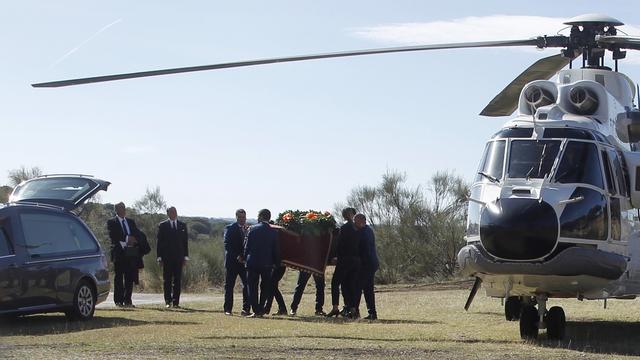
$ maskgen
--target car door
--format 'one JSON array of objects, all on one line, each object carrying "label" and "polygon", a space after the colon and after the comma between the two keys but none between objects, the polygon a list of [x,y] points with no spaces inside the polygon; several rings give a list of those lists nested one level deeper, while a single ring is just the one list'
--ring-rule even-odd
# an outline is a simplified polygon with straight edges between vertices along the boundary
[{"label": "car door", "polygon": [[0,219],[0,313],[11,310],[19,306],[20,300],[19,294],[20,284],[20,280],[17,269],[17,257],[15,251],[15,247],[9,236],[6,226],[7,219]]}]

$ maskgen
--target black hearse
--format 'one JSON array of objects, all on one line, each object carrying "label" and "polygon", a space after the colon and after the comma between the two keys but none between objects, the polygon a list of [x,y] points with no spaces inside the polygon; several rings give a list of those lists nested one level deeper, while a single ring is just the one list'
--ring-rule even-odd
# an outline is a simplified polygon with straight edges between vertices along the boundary
[{"label": "black hearse", "polygon": [[107,260],[95,236],[87,226],[73,211],[99,191],[108,189],[109,182],[82,175],[50,175],[27,180],[16,187],[12,193],[7,204],[0,205],[0,315],[18,315],[47,312],[64,312],[70,319],[85,320],[93,317],[95,306],[106,299],[110,288]]}]

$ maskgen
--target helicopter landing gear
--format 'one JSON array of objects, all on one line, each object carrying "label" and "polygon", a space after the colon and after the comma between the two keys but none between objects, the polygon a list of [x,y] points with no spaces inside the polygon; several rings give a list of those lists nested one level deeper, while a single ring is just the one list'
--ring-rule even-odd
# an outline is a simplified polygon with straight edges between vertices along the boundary
[{"label": "helicopter landing gear", "polygon": [[505,317],[507,321],[515,321],[520,319],[520,315],[523,304],[521,298],[517,296],[511,296],[506,299],[504,311],[505,311]]},{"label": "helicopter landing gear", "polygon": [[566,321],[564,312],[562,308],[557,306],[553,306],[555,307],[550,308],[545,317],[545,321],[547,329],[547,338],[554,340],[560,340],[564,338],[566,326]]},{"label": "helicopter landing gear", "polygon": [[537,295],[534,299],[538,306],[537,310],[533,304],[529,304],[523,305],[520,315],[520,334],[522,339],[529,340],[534,340],[537,338],[539,329],[547,328],[547,339],[560,340],[565,336],[566,320],[564,312],[562,308],[558,306],[553,307],[547,311],[546,307],[547,297],[543,295]]},{"label": "helicopter landing gear", "polygon": [[522,307],[520,315],[520,320],[519,325],[521,338],[527,340],[533,340],[537,338],[538,334],[538,323],[539,321],[538,312],[534,306],[527,304]]}]

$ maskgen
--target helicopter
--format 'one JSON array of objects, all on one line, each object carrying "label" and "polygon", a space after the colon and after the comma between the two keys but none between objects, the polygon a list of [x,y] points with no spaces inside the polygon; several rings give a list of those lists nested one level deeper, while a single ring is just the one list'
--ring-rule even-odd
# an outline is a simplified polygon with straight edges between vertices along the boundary
[{"label": "helicopter", "polygon": [[[479,114],[485,116],[509,116],[518,111],[487,143],[474,181],[470,189],[465,246],[458,252],[458,264],[463,275],[475,280],[464,309],[469,308],[478,290],[483,287],[489,297],[506,299],[504,308],[506,320],[518,320],[521,338],[536,339],[540,329],[547,329],[547,338],[559,339],[565,336],[566,320],[564,311],[559,305],[547,309],[547,300],[554,298],[601,299],[631,299],[640,294],[640,226],[638,222],[640,198],[640,111],[633,102],[638,90],[629,78],[618,70],[618,61],[626,58],[626,50],[640,50],[640,38],[618,35],[617,27],[624,23],[607,15],[587,14],[568,19],[569,35],[538,36],[530,39],[455,43],[383,48],[271,58],[109,75],[32,84],[33,87],[59,87],[191,72],[309,60],[390,53],[471,48],[516,47],[559,48],[558,54],[540,59],[525,70],[492,99]],[[605,65],[606,53],[612,53],[613,69]],[[581,57],[582,67],[574,68],[572,63]],[[556,74],[557,82],[549,81]]]}]

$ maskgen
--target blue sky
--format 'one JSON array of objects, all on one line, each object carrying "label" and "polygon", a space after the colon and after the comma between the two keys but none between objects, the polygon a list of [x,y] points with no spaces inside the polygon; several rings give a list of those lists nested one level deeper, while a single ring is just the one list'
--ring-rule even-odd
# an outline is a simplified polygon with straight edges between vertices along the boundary
[{"label": "blue sky", "polygon": [[[244,1],[240,2],[188,1],[22,1],[3,4],[0,19],[2,54],[0,61],[0,116],[3,126],[3,160],[0,166],[0,183],[5,183],[7,171],[22,166],[39,166],[49,173],[87,173],[113,182],[103,201],[132,203],[149,187],[159,186],[167,201],[185,215],[231,217],[235,209],[243,206],[252,215],[265,206],[276,213],[288,208],[332,209],[354,186],[378,183],[385,170],[405,171],[411,184],[425,184],[435,171],[448,170],[472,180],[485,142],[508,118],[483,118],[476,114],[514,77],[539,58],[555,54],[557,50],[480,49],[396,54],[292,63],[149,78],[56,89],[31,89],[33,82],[288,55],[428,43],[526,38],[560,31],[563,20],[583,13],[605,13],[627,23],[629,35],[640,35],[640,18],[631,1],[542,1],[522,4],[511,1],[428,2],[424,1]],[[634,80],[640,80],[640,60],[632,56],[620,68]]]}]

